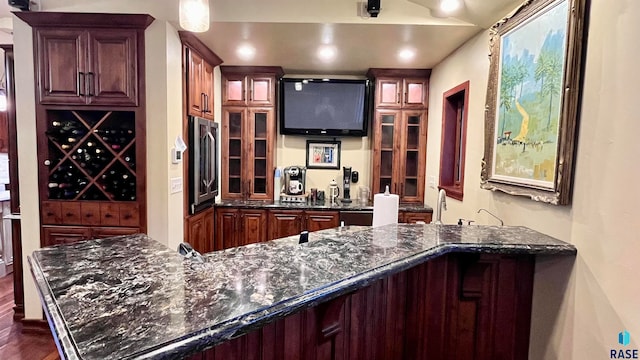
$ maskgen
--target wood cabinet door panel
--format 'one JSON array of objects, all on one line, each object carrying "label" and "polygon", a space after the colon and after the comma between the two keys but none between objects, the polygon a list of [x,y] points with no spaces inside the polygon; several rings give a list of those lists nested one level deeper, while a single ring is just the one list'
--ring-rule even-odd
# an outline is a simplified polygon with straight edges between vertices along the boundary
[{"label": "wood cabinet door panel", "polygon": [[255,243],[267,241],[267,210],[240,210],[240,228],[241,236],[239,246]]},{"label": "wood cabinet door panel", "polygon": [[424,79],[419,78],[415,79],[404,79],[403,85],[403,100],[402,107],[405,109],[423,109],[428,107],[428,80]]},{"label": "wood cabinet door panel", "polygon": [[91,236],[91,229],[87,227],[77,227],[57,226],[53,227],[45,226],[43,228],[43,245],[47,246],[72,243],[83,240],[88,240]]},{"label": "wood cabinet door panel", "polygon": [[205,61],[203,62],[202,81],[202,92],[204,95],[203,100],[204,100],[202,117],[212,120],[214,120],[213,110],[214,108],[214,92],[213,88],[214,84],[214,67]]},{"label": "wood cabinet door panel", "polygon": [[275,106],[275,76],[260,76],[256,75],[247,77],[249,92],[247,104],[250,106]]},{"label": "wood cabinet door panel", "polygon": [[269,220],[268,224],[269,230],[269,240],[300,234],[303,229],[303,218],[304,212],[301,210],[284,210],[280,211],[269,211]]},{"label": "wood cabinet door panel", "polygon": [[188,82],[187,80],[188,93],[187,91],[188,111],[189,115],[198,116],[202,116],[204,108],[203,103],[204,96],[203,95],[203,86],[202,82],[204,67],[204,60],[199,54],[190,49],[187,49],[187,76]]},{"label": "wood cabinet door panel", "polygon": [[44,104],[53,104],[78,105],[85,104],[87,67],[86,60],[86,31],[79,29],[40,29],[36,31],[39,66],[37,78],[39,82],[38,86],[40,97],[40,102]]},{"label": "wood cabinet door panel", "polygon": [[201,253],[206,253],[212,251],[214,247],[214,235],[213,231],[214,211],[212,207],[190,217],[186,219],[187,230],[186,233],[186,242],[192,245],[195,250]]},{"label": "wood cabinet door panel", "polygon": [[239,74],[227,74],[223,77],[222,90],[222,105],[229,106],[244,106],[247,104],[246,97],[246,82],[245,75]]},{"label": "wood cabinet door panel", "polygon": [[235,209],[226,209],[218,208],[215,210],[216,214],[215,238],[213,251],[215,251],[238,246],[239,231],[237,222],[239,210]]},{"label": "wood cabinet door panel", "polygon": [[241,107],[225,107],[223,111],[221,138],[221,162],[222,166],[221,173],[221,186],[223,199],[244,199],[247,195],[247,183],[245,174],[247,166],[244,162],[247,160],[245,134],[247,126],[246,118],[247,114],[246,109]]},{"label": "wood cabinet door panel", "polygon": [[401,108],[401,90],[402,82],[400,79],[388,78],[381,78],[376,81],[377,86],[376,91],[376,107]]},{"label": "wood cabinet door panel", "polygon": [[426,152],[426,128],[427,128],[425,111],[419,110],[402,110],[402,117],[401,126],[398,130],[400,136],[399,145],[396,179],[397,187],[396,193],[400,195],[400,202],[411,203],[422,203],[424,200],[424,192]]},{"label": "wood cabinet door panel", "polygon": [[121,29],[89,30],[89,61],[91,65],[91,69],[87,76],[89,103],[97,105],[138,106],[137,85],[138,68],[137,63],[137,34],[136,30]]},{"label": "wood cabinet door panel", "polygon": [[309,232],[339,227],[339,213],[331,211],[305,211],[306,228]]},{"label": "wood cabinet door panel", "polygon": [[419,221],[421,221],[427,224],[431,223],[432,217],[432,213],[424,212],[402,212],[402,216],[399,215],[399,222],[404,223],[416,223]]},{"label": "wood cabinet door panel", "polygon": [[388,185],[391,193],[398,194],[400,190],[397,180],[400,174],[401,160],[401,146],[402,120],[402,110],[381,109],[375,111],[373,134],[372,171],[372,193],[383,193]]},{"label": "wood cabinet door panel", "polygon": [[250,200],[269,200],[273,199],[273,176],[274,172],[273,149],[274,147],[273,142],[276,137],[275,131],[274,108],[250,108],[248,112],[248,123],[246,129],[248,134],[245,143],[247,146],[244,151],[245,156],[244,177],[247,182],[247,198]]}]

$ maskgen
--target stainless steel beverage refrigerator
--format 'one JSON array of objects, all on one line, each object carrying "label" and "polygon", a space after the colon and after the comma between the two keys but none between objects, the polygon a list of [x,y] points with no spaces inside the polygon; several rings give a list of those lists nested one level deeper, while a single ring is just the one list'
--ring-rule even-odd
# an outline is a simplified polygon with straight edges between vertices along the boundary
[{"label": "stainless steel beverage refrigerator", "polygon": [[217,158],[219,137],[218,124],[212,121],[202,118],[189,116],[189,208],[191,215],[208,207],[211,207],[218,193],[218,162]]}]

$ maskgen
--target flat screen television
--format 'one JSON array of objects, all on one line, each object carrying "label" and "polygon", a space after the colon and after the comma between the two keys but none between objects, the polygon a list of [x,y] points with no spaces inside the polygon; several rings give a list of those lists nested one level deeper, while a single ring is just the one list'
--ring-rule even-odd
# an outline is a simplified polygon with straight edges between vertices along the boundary
[{"label": "flat screen television", "polygon": [[368,129],[370,86],[369,80],[325,79],[312,79],[282,78],[280,82],[280,134],[343,136],[366,136]]}]

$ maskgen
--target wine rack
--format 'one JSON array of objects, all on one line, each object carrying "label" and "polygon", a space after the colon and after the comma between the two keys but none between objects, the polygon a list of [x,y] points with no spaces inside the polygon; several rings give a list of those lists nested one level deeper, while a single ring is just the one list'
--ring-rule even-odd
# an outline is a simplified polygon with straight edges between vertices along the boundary
[{"label": "wine rack", "polygon": [[46,131],[48,156],[44,164],[48,166],[47,183],[48,200],[105,201],[136,201],[136,137],[135,112],[131,111],[62,110],[47,110],[47,130]]}]

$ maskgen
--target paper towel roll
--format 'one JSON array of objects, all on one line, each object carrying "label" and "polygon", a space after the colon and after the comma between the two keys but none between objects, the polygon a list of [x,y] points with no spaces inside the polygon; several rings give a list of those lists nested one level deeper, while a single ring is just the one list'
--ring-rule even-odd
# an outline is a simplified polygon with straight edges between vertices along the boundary
[{"label": "paper towel roll", "polygon": [[373,219],[372,226],[375,227],[391,224],[398,224],[399,196],[394,194],[386,194],[380,193],[374,195],[373,214]]}]

